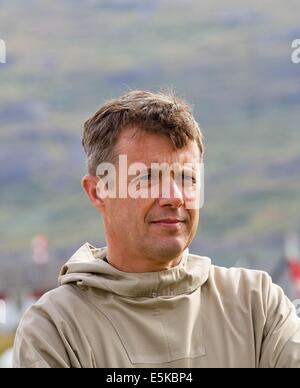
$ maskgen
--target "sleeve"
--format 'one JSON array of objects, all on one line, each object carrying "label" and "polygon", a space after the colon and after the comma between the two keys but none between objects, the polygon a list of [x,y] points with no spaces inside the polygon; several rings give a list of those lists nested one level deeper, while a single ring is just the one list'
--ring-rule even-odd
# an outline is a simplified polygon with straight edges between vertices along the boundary
[{"label": "sleeve", "polygon": [[266,319],[264,328],[260,359],[260,367],[265,368],[300,368],[300,319],[297,315],[295,307],[285,295],[282,289],[278,286],[273,284],[270,277],[266,275],[265,292],[265,299]]},{"label": "sleeve", "polygon": [[[14,344],[13,357],[13,368],[71,368],[70,351],[69,346],[66,340],[60,335],[59,331],[46,312],[38,306],[34,305],[25,314],[17,330]],[[73,362],[78,363],[77,359]]]}]

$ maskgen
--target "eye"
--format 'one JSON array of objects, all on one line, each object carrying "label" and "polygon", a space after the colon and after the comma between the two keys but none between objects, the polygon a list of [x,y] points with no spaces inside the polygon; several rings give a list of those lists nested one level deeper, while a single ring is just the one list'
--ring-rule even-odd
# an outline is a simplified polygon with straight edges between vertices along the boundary
[{"label": "eye", "polygon": [[190,183],[196,184],[196,178],[192,175],[188,175],[190,174],[183,173],[182,176],[183,180]]},{"label": "eye", "polygon": [[151,173],[150,171],[148,172],[146,172],[142,175],[137,176],[139,177],[134,178],[134,182],[135,182],[142,185],[150,185],[155,179]]},{"label": "eye", "polygon": [[151,172],[149,172],[149,173],[144,175],[140,177],[140,180],[146,180],[150,181],[151,179]]}]

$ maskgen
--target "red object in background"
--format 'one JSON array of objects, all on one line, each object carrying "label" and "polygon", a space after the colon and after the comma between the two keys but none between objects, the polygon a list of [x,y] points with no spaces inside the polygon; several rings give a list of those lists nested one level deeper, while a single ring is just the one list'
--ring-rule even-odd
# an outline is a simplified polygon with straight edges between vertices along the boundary
[{"label": "red object in background", "polygon": [[292,280],[295,285],[299,295],[300,297],[300,261],[295,259],[290,259],[288,265],[289,263],[289,268],[290,276]]},{"label": "red object in background", "polygon": [[296,289],[299,296],[300,296],[300,257],[299,250],[298,237],[296,233],[291,233],[287,235],[286,234],[285,243],[285,257],[288,263],[289,268],[289,272],[290,278]]},{"label": "red object in background", "polygon": [[300,261],[292,260],[289,263],[289,267],[291,276],[293,280],[299,279],[300,281]]}]

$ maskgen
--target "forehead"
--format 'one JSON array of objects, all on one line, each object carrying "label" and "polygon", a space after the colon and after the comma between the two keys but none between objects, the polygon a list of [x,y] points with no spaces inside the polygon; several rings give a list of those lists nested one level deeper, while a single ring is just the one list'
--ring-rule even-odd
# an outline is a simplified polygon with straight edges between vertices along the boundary
[{"label": "forehead", "polygon": [[137,130],[133,128],[129,128],[122,131],[115,147],[117,154],[126,154],[129,162],[141,162],[145,163],[158,162],[180,162],[178,163],[197,161],[200,159],[200,152],[196,141],[190,141],[187,145],[177,150],[171,140],[167,136],[154,133],[148,133],[142,130]]}]

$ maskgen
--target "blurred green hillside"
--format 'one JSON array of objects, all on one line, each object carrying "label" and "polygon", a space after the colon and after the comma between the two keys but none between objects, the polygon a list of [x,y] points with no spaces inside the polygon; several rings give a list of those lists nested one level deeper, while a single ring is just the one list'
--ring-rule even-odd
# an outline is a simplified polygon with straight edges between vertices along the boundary
[{"label": "blurred green hillside", "polygon": [[80,186],[80,179],[85,171],[85,160],[81,145],[82,123],[105,100],[135,88],[150,89],[172,88],[191,103],[205,135],[206,157],[205,203],[201,213],[201,223],[192,250],[212,257],[216,262],[229,265],[248,255],[263,258],[280,257],[284,232],[300,230],[300,66],[291,62],[291,41],[300,37],[300,5],[298,0],[247,1],[227,0],[222,2],[215,0],[204,1],[70,0],[57,1],[13,0],[0,2],[0,38],[5,40],[7,47],[7,63],[0,65],[0,156],[1,167],[0,261],[30,260],[32,237],[40,232],[49,236],[51,257],[63,260],[85,241],[98,245],[104,242],[103,230],[99,217],[89,204]]}]

